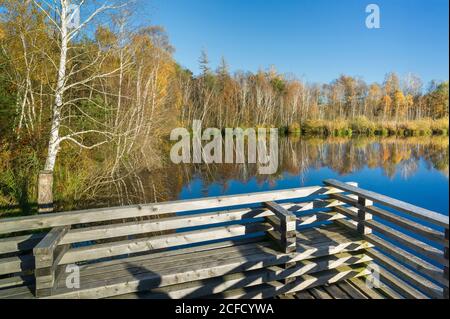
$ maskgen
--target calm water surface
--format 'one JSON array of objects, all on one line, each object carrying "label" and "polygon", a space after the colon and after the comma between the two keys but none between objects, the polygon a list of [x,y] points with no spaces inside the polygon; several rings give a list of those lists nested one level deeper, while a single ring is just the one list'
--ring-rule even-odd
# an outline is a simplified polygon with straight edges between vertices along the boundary
[{"label": "calm water surface", "polygon": [[306,186],[321,185],[323,180],[332,178],[347,182],[358,182],[360,187],[375,191],[447,215],[449,211],[449,173],[448,169],[449,157],[449,149],[448,138],[426,138],[420,137],[404,139],[395,138],[373,139],[305,139],[288,137],[280,139],[280,166],[277,174],[270,176],[257,175],[256,167],[249,165],[204,165],[183,167],[178,176],[182,185],[180,190],[173,188],[174,193],[170,196],[180,200],[208,196],[226,195],[251,192],[282,189]]}]

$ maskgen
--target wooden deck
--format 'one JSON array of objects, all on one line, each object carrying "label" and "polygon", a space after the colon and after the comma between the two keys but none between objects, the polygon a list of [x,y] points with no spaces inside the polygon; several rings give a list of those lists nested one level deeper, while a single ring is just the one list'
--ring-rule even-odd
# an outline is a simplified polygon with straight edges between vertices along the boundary
[{"label": "wooden deck", "polygon": [[[147,205],[50,214],[0,220],[0,245],[0,299],[39,298],[75,299],[108,298],[132,299],[199,298],[295,298],[302,299],[395,298],[448,298],[448,217],[401,202],[338,181],[327,181],[323,186]],[[380,202],[403,213],[398,215],[374,205],[372,201]],[[68,284],[73,276],[73,266],[78,270],[79,287]],[[401,227],[393,228],[372,215],[382,218]],[[428,227],[417,221],[419,217],[429,224],[433,223],[436,227]],[[374,284],[374,289],[366,284],[368,277]],[[412,211],[413,219],[407,218],[405,214]],[[427,239],[423,241],[415,233]]]},{"label": "wooden deck", "polygon": [[403,299],[403,297],[388,286],[384,285],[377,287],[369,287],[363,279],[359,278],[354,278],[334,284],[317,287],[291,294],[282,295],[277,298],[282,299],[300,299],[304,300],[323,299],[356,299],[360,300],[367,299]]}]

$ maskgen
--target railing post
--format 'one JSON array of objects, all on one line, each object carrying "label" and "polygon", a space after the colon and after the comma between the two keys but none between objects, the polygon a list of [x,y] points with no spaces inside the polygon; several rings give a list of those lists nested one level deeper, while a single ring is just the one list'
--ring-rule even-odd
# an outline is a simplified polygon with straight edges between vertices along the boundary
[{"label": "railing post", "polygon": [[[274,231],[269,231],[268,234],[271,239],[278,245],[282,252],[288,254],[296,251],[296,222],[297,218],[296,215],[288,211],[278,204],[273,202],[266,202],[265,206],[273,212],[274,216],[266,217],[266,221],[274,227]],[[287,270],[296,266],[296,262],[287,261],[286,263],[280,266]],[[285,284],[288,284],[296,280],[295,276],[290,278],[286,278],[281,281]]]},{"label": "railing post", "polygon": [[[444,265],[444,280],[447,284],[447,286],[444,287],[444,293],[443,295],[444,299],[449,299],[449,286],[448,288],[449,278],[449,270],[448,266],[449,254],[448,247],[444,247],[444,257],[447,261],[447,265]],[[449,238],[449,228],[446,228],[445,231],[445,238],[448,244]]]},{"label": "railing post", "polygon": [[58,272],[58,263],[66,251],[69,247],[69,245],[58,245],[70,228],[70,226],[64,226],[62,227],[58,227],[51,229],[49,233],[37,244],[33,250],[33,254],[35,259],[35,268],[34,272],[35,278],[35,293],[38,298],[51,296],[54,288]]},{"label": "railing post", "polygon": [[278,204],[273,202],[266,202],[265,206],[274,213],[274,218],[268,217],[265,219],[274,227],[274,231],[270,231],[269,234],[278,244],[284,253],[290,253],[296,251],[296,215],[288,211]]},{"label": "railing post", "polygon": [[[360,234],[364,235],[371,234],[373,230],[365,225],[365,221],[372,220],[373,217],[372,214],[367,213],[364,209],[358,209],[358,220],[357,229]],[[358,197],[358,205],[362,207],[372,206],[373,202],[362,197]]]},{"label": "railing post", "polygon": [[53,171],[42,171],[39,173],[38,184],[38,213],[49,213],[53,212]]}]

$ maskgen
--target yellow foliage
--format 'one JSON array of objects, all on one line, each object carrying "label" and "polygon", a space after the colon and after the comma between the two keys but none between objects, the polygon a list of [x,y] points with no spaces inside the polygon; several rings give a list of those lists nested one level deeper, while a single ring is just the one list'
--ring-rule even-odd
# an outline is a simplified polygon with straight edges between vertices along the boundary
[{"label": "yellow foliage", "polygon": [[398,90],[395,93],[395,101],[397,105],[403,105],[405,100],[405,97],[402,91]]}]

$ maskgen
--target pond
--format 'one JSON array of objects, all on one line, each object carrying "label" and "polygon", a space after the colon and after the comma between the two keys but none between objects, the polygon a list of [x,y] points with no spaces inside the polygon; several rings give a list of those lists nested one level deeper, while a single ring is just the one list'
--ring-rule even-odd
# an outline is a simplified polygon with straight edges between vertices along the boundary
[{"label": "pond", "polygon": [[182,168],[171,168],[172,174],[177,174],[182,185],[181,189],[173,188],[172,198],[183,199],[281,189],[316,185],[320,185],[324,180],[332,178],[347,182],[358,182],[360,187],[375,191],[447,215],[449,211],[449,148],[447,137],[377,138],[352,138],[313,139],[294,137],[287,137],[279,139],[279,168],[277,174],[268,176],[257,174],[257,169],[251,165],[240,164],[186,165]]},{"label": "pond", "polygon": [[407,138],[391,137],[328,138],[328,139],[289,136],[279,138],[279,163],[277,173],[270,175],[260,175],[256,164],[173,164],[169,158],[170,146],[167,142],[162,151],[160,168],[151,170],[145,169],[128,172],[126,182],[114,184],[110,183],[101,188],[88,200],[79,201],[83,206],[72,206],[72,208],[108,207],[112,206],[158,202],[170,200],[198,198],[208,196],[215,196],[320,185],[326,179],[332,178],[346,182],[357,182],[361,188],[365,188],[447,215],[449,211],[449,137],[411,137]]}]

